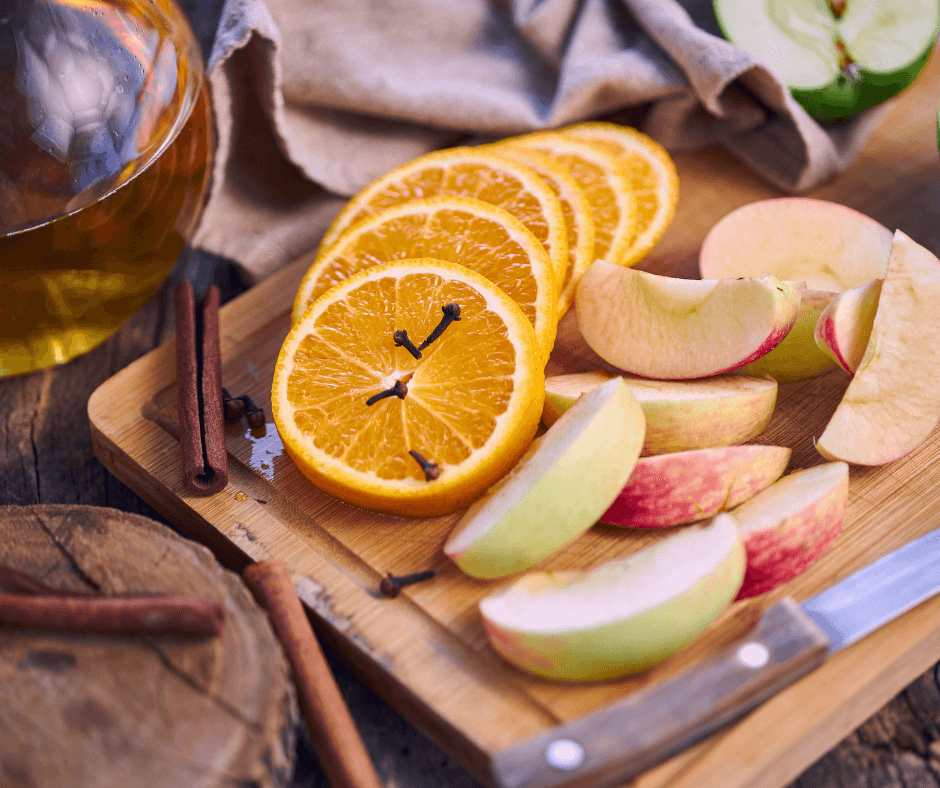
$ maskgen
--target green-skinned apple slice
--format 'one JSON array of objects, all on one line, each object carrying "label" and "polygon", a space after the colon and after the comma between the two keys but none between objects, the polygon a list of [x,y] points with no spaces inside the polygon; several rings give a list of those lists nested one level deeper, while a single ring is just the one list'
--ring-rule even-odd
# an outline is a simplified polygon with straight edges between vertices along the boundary
[{"label": "green-skinned apple slice", "polygon": [[703,520],[741,504],[777,480],[785,470],[792,452],[784,446],[749,445],[693,450],[641,458],[637,463],[626,485],[600,519],[602,523],[633,528],[662,528]]},{"label": "green-skinned apple slice", "polygon": [[863,357],[841,401],[816,445],[818,451],[826,458],[864,465],[879,465],[894,461],[910,453],[929,437],[940,421],[940,263],[932,253],[898,230],[895,236],[869,340]]},{"label": "green-skinned apple slice", "polygon": [[771,351],[786,336],[796,320],[800,298],[799,288],[774,276],[713,280],[687,280],[657,275],[596,260],[578,282],[576,300],[579,328],[586,343],[604,360],[619,369],[642,377],[658,379],[690,379],[708,377],[737,369]]},{"label": "green-skinned apple slice", "polygon": [[936,38],[939,14],[937,0],[713,0],[719,27],[729,41],[754,54],[769,66],[790,89],[793,96],[811,115],[822,120],[834,120],[849,117],[893,96],[908,86],[926,63]]},{"label": "green-skinned apple slice", "polygon": [[734,522],[728,515],[719,515],[704,525],[690,526],[645,549],[590,570],[530,574],[480,602],[480,609],[491,644],[505,659],[525,670],[547,678],[570,681],[596,681],[628,675],[644,670],[690,644],[727,607],[740,588],[745,566],[744,550]]},{"label": "green-skinned apple slice", "polygon": [[[685,381],[651,380],[628,375],[621,376],[643,411],[646,422],[645,438],[641,455],[645,456],[745,443],[764,431],[771,420],[777,399],[778,385],[774,379],[728,375]],[[614,375],[604,372],[587,372],[547,377],[545,383],[546,394],[542,420],[549,427],[584,393],[611,379]]]},{"label": "green-skinned apple slice", "polygon": [[814,331],[816,345],[847,372],[854,374],[862,360],[869,340],[880,296],[883,280],[877,279],[863,286],[844,291],[835,298],[821,314]]},{"label": "green-skinned apple slice", "polygon": [[838,293],[818,290],[804,290],[801,294],[801,299],[796,321],[788,334],[775,348],[765,355],[739,369],[741,375],[770,376],[782,384],[806,380],[826,373],[836,368],[836,364],[830,356],[818,347],[815,337],[815,331],[820,315]]},{"label": "green-skinned apple slice", "polygon": [[804,572],[818,560],[837,539],[843,526],[848,493],[848,465],[843,462],[833,462],[796,472],[784,477],[754,496],[731,512],[744,543],[747,555],[747,570],[738,598],[742,599],[766,593]]},{"label": "green-skinned apple slice", "polygon": [[703,242],[699,256],[700,276],[704,279],[756,276],[768,272],[784,280],[805,282],[808,289],[837,292],[865,284],[884,275],[893,236],[888,228],[859,212],[834,202],[807,198],[776,198],[747,204],[729,213],[713,226]]},{"label": "green-skinned apple slice", "polygon": [[483,578],[500,577],[527,569],[585,533],[620,492],[631,472],[643,444],[644,414],[621,379],[615,378],[589,392],[570,408],[545,434],[536,440],[514,469],[469,508],[445,543],[444,552],[468,575]]}]

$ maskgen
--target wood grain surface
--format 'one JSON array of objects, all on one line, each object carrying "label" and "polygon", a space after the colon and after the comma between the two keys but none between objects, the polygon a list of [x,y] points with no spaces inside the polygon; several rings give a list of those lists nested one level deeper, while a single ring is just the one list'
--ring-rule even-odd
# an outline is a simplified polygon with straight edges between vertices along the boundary
[{"label": "wood grain surface", "polygon": [[293,758],[293,737],[298,711],[288,666],[265,614],[237,576],[223,569],[206,548],[181,538],[164,525],[141,516],[101,507],[68,505],[0,506],[0,562],[62,590],[102,593],[181,593],[210,598],[224,605],[225,623],[221,637],[68,635],[22,631],[3,632],[0,643],[0,785],[36,788],[91,788],[118,784],[170,788],[181,786],[212,788],[248,783],[265,788],[282,788],[289,783]]},{"label": "wood grain surface", "polygon": [[[175,429],[172,341],[136,362],[99,389],[88,403],[96,452],[106,466],[178,526],[235,562],[272,556],[284,560],[298,580],[298,589],[329,637],[374,689],[485,782],[492,754],[558,722],[577,718],[645,686],[662,680],[720,648],[748,629],[763,608],[786,594],[802,599],[939,523],[936,487],[940,479],[940,434],[905,459],[884,468],[852,468],[847,526],[835,547],[806,574],[764,598],[737,603],[693,646],[642,677],[593,685],[566,685],[530,677],[504,664],[489,647],[475,608],[479,599],[501,585],[466,579],[440,555],[454,516],[415,521],[376,515],[342,504],[310,486],[284,456],[271,423],[257,431],[231,426],[226,439],[232,461],[228,489],[205,500],[190,499],[182,489]],[[635,786],[784,786],[932,665],[940,654],[940,601],[934,599],[842,653],[740,722],[643,775]],[[934,123],[939,70],[935,58],[917,84],[888,109],[876,134],[844,177],[812,195],[849,204],[940,254],[936,207],[940,180]],[[741,204],[778,194],[724,154],[711,151],[677,158],[683,190],[677,217],[658,249],[638,267],[674,276],[694,276],[698,244],[716,220]],[[248,393],[268,411],[274,357],[287,330],[291,297],[310,258],[306,257],[224,307],[222,318],[223,384],[234,393]],[[793,470],[822,462],[813,445],[840,398],[849,378],[834,372],[817,380],[781,387],[777,413],[760,442],[787,444],[793,449]],[[911,783],[900,772],[916,767],[922,785],[936,782],[929,754],[936,730],[936,711],[902,736],[920,750],[897,754],[881,768],[873,754],[845,778],[836,769],[816,777],[819,786],[847,780]],[[598,527],[542,567],[587,567],[642,547],[657,536]],[[596,363],[579,338],[572,312],[562,321],[550,372],[590,369]],[[408,588],[395,600],[382,599],[376,589],[383,573],[403,574],[431,567],[439,571],[434,581]],[[917,682],[918,697],[936,699],[932,672]],[[884,752],[880,741],[870,753]]]}]

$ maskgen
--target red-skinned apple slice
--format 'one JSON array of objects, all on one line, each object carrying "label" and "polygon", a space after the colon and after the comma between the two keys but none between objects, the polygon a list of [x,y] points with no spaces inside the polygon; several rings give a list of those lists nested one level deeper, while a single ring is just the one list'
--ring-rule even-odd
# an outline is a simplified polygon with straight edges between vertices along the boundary
[{"label": "red-skinned apple slice", "polygon": [[701,378],[735,370],[769,352],[785,337],[795,322],[800,300],[800,289],[771,275],[758,278],[691,280],[665,277],[596,260],[584,274],[578,286],[576,299],[579,328],[586,342],[601,358],[619,369],[642,377],[671,380]]},{"label": "red-skinned apple slice", "polygon": [[675,526],[708,518],[739,505],[777,480],[787,467],[791,453],[790,448],[764,445],[748,445],[695,450],[642,458],[638,461],[626,485],[614,502],[600,518],[602,523],[633,528],[655,528]]},{"label": "red-skinned apple slice", "polygon": [[837,539],[843,526],[848,493],[848,465],[843,462],[834,462],[799,471],[784,477],[754,496],[731,512],[744,543],[747,554],[747,567],[744,580],[737,598],[742,599],[766,593],[804,572],[820,558]]},{"label": "red-skinned apple slice", "polygon": [[727,515],[719,515],[706,524],[687,527],[652,546],[590,570],[528,574],[504,590],[481,600],[480,609],[491,644],[501,656],[523,669],[548,678],[572,681],[596,681],[632,674],[656,664],[692,642],[725,609],[740,588],[745,562],[744,551],[734,521]]},{"label": "red-skinned apple slice", "polygon": [[789,333],[772,351],[739,369],[740,374],[758,376],[766,375],[774,378],[781,384],[805,380],[827,373],[837,367],[828,354],[818,347],[814,334],[820,316],[838,293],[829,291],[805,290],[801,294],[801,298],[796,320]]},{"label": "red-skinned apple slice", "polygon": [[863,358],[841,401],[816,445],[818,451],[826,458],[864,465],[879,465],[894,461],[910,453],[929,437],[940,421],[940,263],[932,253],[899,231],[895,235],[870,336]]},{"label": "red-skinned apple slice", "polygon": [[761,275],[767,271],[784,280],[804,281],[809,289],[835,291],[856,287],[883,276],[892,240],[892,232],[876,221],[848,207],[828,201],[806,198],[776,198],[751,203],[732,211],[712,227],[702,244],[699,260],[700,276],[707,279]]},{"label": "red-skinned apple slice", "polygon": [[[646,421],[646,432],[641,455],[645,456],[744,443],[763,432],[772,417],[777,397],[778,385],[774,379],[730,375],[686,381],[661,381],[622,375],[624,382],[643,410]],[[545,383],[546,394],[542,420],[549,427],[584,393],[611,379],[613,375],[603,372],[589,372],[547,377]]]},{"label": "red-skinned apple slice", "polygon": [[843,291],[821,313],[814,332],[814,338],[818,347],[847,372],[854,374],[862,360],[870,337],[880,296],[883,280],[877,279],[863,286]]}]

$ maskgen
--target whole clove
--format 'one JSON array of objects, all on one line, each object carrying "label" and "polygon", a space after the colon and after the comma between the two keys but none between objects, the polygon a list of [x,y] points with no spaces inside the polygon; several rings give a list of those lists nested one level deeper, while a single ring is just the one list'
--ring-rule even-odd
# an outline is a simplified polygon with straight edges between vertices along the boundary
[{"label": "whole clove", "polygon": [[392,598],[397,597],[402,587],[433,578],[435,574],[434,570],[429,570],[403,576],[395,576],[389,572],[382,580],[379,587],[381,593],[388,598]]}]

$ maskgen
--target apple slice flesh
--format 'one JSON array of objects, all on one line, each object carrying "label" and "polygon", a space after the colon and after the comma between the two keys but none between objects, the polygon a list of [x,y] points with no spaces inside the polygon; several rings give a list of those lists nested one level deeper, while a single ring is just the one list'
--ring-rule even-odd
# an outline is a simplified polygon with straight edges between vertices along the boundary
[{"label": "apple slice flesh", "polygon": [[629,675],[650,667],[692,642],[727,606],[740,588],[745,566],[744,551],[734,521],[727,515],[720,515],[702,526],[691,526],[625,558],[616,559],[591,570],[529,574],[502,591],[481,600],[480,609],[491,644],[505,659],[525,670],[547,678],[574,681],[594,681]]},{"label": "apple slice flesh", "polygon": [[586,532],[620,492],[632,470],[643,444],[644,414],[621,379],[615,378],[585,395],[533,444],[514,469],[469,507],[444,545],[444,552],[468,575],[483,578],[501,577],[529,568]]},{"label": "apple slice flesh", "polygon": [[707,377],[737,369],[769,352],[787,335],[796,318],[801,294],[795,286],[772,277],[713,280],[691,280],[660,276],[597,260],[587,269],[578,286],[576,299],[579,327],[586,342],[600,357],[617,368],[650,379],[687,379]]},{"label": "apple slice flesh", "polygon": [[729,213],[712,227],[701,246],[698,268],[703,279],[761,275],[767,271],[784,280],[804,281],[808,289],[840,292],[883,277],[892,241],[892,232],[876,221],[855,210],[833,202],[807,198],[776,198],[747,204]]},{"label": "apple slice flesh", "polygon": [[750,445],[694,450],[642,458],[637,463],[627,483],[614,502],[599,519],[606,524],[636,528],[653,528],[668,527],[706,519],[741,504],[774,482],[785,471],[792,451],[782,446]]},{"label": "apple slice flesh", "polygon": [[[774,379],[730,375],[686,381],[661,381],[622,375],[623,380],[644,412],[647,427],[641,456],[653,455],[744,443],[763,432],[770,421],[776,404],[778,385]],[[584,393],[611,379],[613,375],[603,372],[589,372],[547,377],[545,383],[546,396],[543,411],[543,422],[549,427]]]},{"label": "apple slice flesh", "polygon": [[796,320],[790,331],[778,345],[767,354],[739,369],[740,374],[772,377],[782,384],[806,380],[826,373],[836,368],[836,363],[817,345],[814,333],[821,314],[837,294],[830,291],[806,290],[802,292]]},{"label": "apple slice flesh", "polygon": [[865,354],[831,419],[815,446],[825,458],[864,465],[879,465],[894,461],[910,453],[928,438],[940,421],[940,262],[929,251],[898,230],[895,238]]},{"label": "apple slice flesh", "polygon": [[877,279],[863,286],[843,291],[821,313],[814,331],[814,338],[818,347],[847,372],[854,374],[862,360],[870,337],[880,297],[883,280]]},{"label": "apple slice flesh", "polygon": [[737,598],[741,599],[763,594],[796,577],[815,563],[837,539],[843,526],[848,493],[848,465],[843,462],[834,462],[799,471],[784,477],[754,496],[730,513],[737,524],[747,553],[747,567],[743,583]]}]

